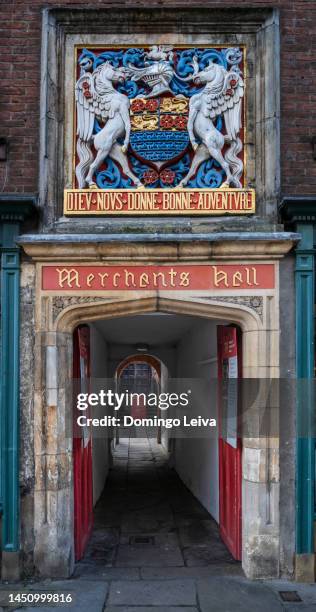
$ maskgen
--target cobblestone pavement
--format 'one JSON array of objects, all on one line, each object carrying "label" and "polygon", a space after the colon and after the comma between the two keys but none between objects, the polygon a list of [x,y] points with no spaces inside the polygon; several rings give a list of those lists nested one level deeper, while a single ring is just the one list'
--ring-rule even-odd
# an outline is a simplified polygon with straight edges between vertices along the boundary
[{"label": "cobblestone pavement", "polygon": [[[309,610],[316,612],[316,585],[301,585],[279,581],[249,581],[244,577],[240,564],[233,559],[221,540],[217,524],[183,484],[174,471],[170,469],[162,448],[151,439],[138,438],[130,439],[121,439],[116,449],[112,469],[102,496],[96,507],[94,530],[84,559],[77,564],[72,578],[65,581],[44,581],[14,586],[14,590],[63,592],[73,594],[73,604],[60,607],[70,611],[89,612],[246,612],[253,610],[264,612]],[[280,595],[282,591],[295,591],[301,601],[289,603],[283,602]],[[29,612],[47,612],[47,607],[23,607]],[[0,598],[9,587],[3,583],[0,588]]]}]

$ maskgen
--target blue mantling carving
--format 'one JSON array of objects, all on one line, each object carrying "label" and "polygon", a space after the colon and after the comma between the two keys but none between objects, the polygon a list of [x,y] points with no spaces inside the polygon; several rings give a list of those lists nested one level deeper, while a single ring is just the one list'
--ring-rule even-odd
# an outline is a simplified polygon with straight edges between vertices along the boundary
[{"label": "blue mantling carving", "polygon": [[[193,57],[197,58],[200,70],[204,70],[211,60],[223,66],[227,69],[233,64],[236,68],[242,59],[242,53],[238,48],[234,49],[229,47],[220,51],[212,48],[204,49],[194,48],[175,51],[174,58],[174,63],[175,75],[171,81],[170,88],[175,95],[180,94],[184,94],[189,98],[203,88],[196,88],[191,82],[185,83],[178,79],[177,74],[181,77],[186,77],[193,73],[193,69],[192,65]],[[107,60],[115,67],[121,66],[126,68],[131,64],[139,68],[145,67],[145,49],[139,48],[131,48],[126,50],[111,50],[102,52],[98,55],[86,49],[83,50],[79,57],[78,62],[85,58],[89,59],[93,62],[92,69],[94,70]],[[141,84],[131,80],[127,80],[124,84],[119,86],[118,90],[132,98],[145,94],[145,89]],[[154,62],[146,60],[147,65]]]},{"label": "blue mantling carving", "polygon": [[131,179],[123,177],[119,168],[118,164],[111,159],[107,157],[106,164],[106,169],[96,174],[96,180],[97,186],[101,189],[112,188],[110,189],[128,188],[133,186]]},{"label": "blue mantling carving", "polygon": [[[207,160],[201,164],[195,176],[189,182],[187,188],[218,188],[225,179],[225,172],[212,160]],[[118,163],[108,158],[106,162],[106,169],[98,172],[96,176],[96,180],[97,186],[101,189],[124,189],[134,187],[131,179],[124,177]],[[168,187],[176,187],[188,172],[190,167],[190,157],[188,153],[175,164],[167,167],[175,173],[175,179]],[[133,172],[141,180],[145,172],[152,169],[148,165],[143,163],[131,154],[129,158]],[[154,182],[145,186],[148,188],[167,187],[159,178]]]}]

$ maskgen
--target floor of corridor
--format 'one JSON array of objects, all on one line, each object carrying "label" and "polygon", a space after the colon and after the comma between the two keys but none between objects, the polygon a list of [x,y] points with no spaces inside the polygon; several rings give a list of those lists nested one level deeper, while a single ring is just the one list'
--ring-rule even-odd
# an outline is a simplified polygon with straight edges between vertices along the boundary
[{"label": "floor of corridor", "polygon": [[94,520],[94,530],[84,560],[77,565],[75,576],[86,574],[109,575],[108,568],[121,568],[133,578],[177,578],[188,574],[205,575],[205,571],[220,574],[242,574],[240,564],[234,560],[220,538],[217,524],[181,481],[174,470],[170,469],[166,454],[161,445],[157,444],[153,438],[124,438],[116,448],[113,460],[113,467],[110,471],[104,491],[95,509]]},{"label": "floor of corridor", "polygon": [[[166,456],[156,442],[141,439],[122,440],[115,453],[114,467],[111,471],[103,494],[95,510],[95,526],[85,558],[76,564],[74,576],[67,580],[55,580],[47,579],[14,585],[14,591],[34,593],[49,592],[71,594],[72,602],[67,607],[68,612],[187,612],[274,612],[306,610],[316,612],[316,600],[315,585],[304,585],[282,581],[250,581],[243,576],[240,564],[234,561],[220,539],[216,523],[182,483],[166,463]],[[299,604],[285,603],[280,599],[280,591],[296,590],[302,599]],[[6,612],[1,601],[7,601],[8,586],[4,584],[0,589],[0,612]],[[47,612],[47,606],[23,606],[23,612]],[[51,607],[60,609],[59,603]]]}]

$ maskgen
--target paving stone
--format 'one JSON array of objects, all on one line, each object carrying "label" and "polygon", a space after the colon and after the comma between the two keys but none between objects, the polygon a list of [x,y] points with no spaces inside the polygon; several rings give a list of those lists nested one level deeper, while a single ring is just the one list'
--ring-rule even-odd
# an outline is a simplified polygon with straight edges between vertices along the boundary
[{"label": "paving stone", "polygon": [[283,611],[286,610],[291,610],[291,612],[302,612],[300,611],[316,612],[316,604],[306,604],[302,603],[292,604],[283,602]]},{"label": "paving stone", "polygon": [[[279,591],[296,591],[301,598],[305,605],[307,604],[316,606],[316,587],[315,583],[311,584],[306,584],[290,582],[282,580],[273,580],[269,581],[265,581],[265,585],[270,588],[279,596]],[[289,604],[292,611],[294,604]],[[300,602],[297,606],[303,606]],[[284,601],[282,605],[287,605]]]},{"label": "paving stone", "polygon": [[120,607],[114,606],[107,606],[104,612],[198,612],[198,608],[190,606],[167,606],[160,607],[162,606],[156,606],[152,607],[152,606],[147,607],[147,606],[141,608],[133,606],[127,606]]},{"label": "paving stone", "polygon": [[117,559],[115,563],[116,567],[137,567],[144,566],[151,567],[160,566],[164,567],[175,566],[184,566],[184,560],[180,548],[166,544],[159,545],[145,544],[137,544],[133,545],[123,544],[118,547]]},{"label": "paving stone", "polygon": [[238,576],[245,577],[241,567],[241,564],[236,562],[234,565],[225,564],[221,565],[216,564],[203,567],[170,567],[166,568],[156,567],[144,567],[140,568],[140,572],[141,578],[148,580],[155,579],[173,580],[173,579],[178,578],[182,579],[191,578],[202,579],[211,576]]},{"label": "paving stone", "polygon": [[140,516],[135,517],[130,517],[122,522],[122,533],[146,534],[164,532],[169,532],[173,527],[173,523],[172,518],[168,519],[164,519],[149,517],[145,517],[144,516],[142,520]]},{"label": "paving stone", "polygon": [[163,503],[164,504],[157,504],[151,508],[147,508],[129,513],[124,514],[122,518],[122,522],[121,526],[122,532],[133,533],[145,533],[149,531],[154,532],[158,532],[161,530],[169,531],[174,524],[172,512],[167,504]]},{"label": "paving stone", "polygon": [[176,524],[180,523],[184,518],[193,520],[194,519],[203,519],[208,520],[209,516],[208,512],[201,506],[197,507],[193,505],[187,504],[180,508],[174,509],[174,518]]},{"label": "paving stone", "polygon": [[98,581],[103,580],[140,580],[140,570],[137,568],[129,568],[111,567],[107,567],[103,564],[87,563],[84,562],[77,565],[73,577],[85,580],[94,580]]},{"label": "paving stone", "polygon": [[[107,602],[107,610],[115,604],[138,609],[138,604],[144,610],[144,606],[161,606],[164,612],[173,606],[194,607],[196,600],[188,601],[186,594],[179,594],[179,585],[186,584],[192,590],[194,580],[227,575],[243,575],[240,564],[234,561],[226,563],[232,559],[220,538],[217,524],[181,482],[178,476],[165,463],[166,458],[156,443],[152,442],[155,461],[147,461],[152,452],[143,442],[132,440],[129,447],[136,450],[129,453],[127,470],[122,459],[111,472],[104,491],[95,509],[95,527],[85,558],[76,566],[74,576],[86,585],[90,582],[98,584],[100,580],[112,581],[111,592],[115,599],[114,585],[121,584],[118,600]],[[129,544],[131,535],[150,535],[155,537],[155,544]],[[135,599],[132,583],[138,585]],[[183,550],[188,566],[184,565]],[[163,585],[168,579],[168,590]]]},{"label": "paving stone", "polygon": [[[127,506],[130,511],[137,511],[139,510],[146,513],[146,509],[150,505],[154,506],[159,503],[161,499],[161,495],[159,492],[156,494],[148,494],[144,492],[143,494],[137,493],[139,494],[132,494],[128,497],[127,502]],[[146,495],[146,505],[144,509],[144,495]]]},{"label": "paving stone", "polygon": [[135,607],[148,605],[151,606],[166,606],[194,606],[196,603],[196,591],[194,581],[186,580],[174,580],[168,584],[168,589],[164,581],[123,581],[111,582],[108,605],[130,605],[132,601]]},{"label": "paving stone", "polygon": [[207,546],[193,546],[185,548],[182,551],[185,563],[188,567],[201,567],[219,563],[235,564],[236,562],[221,541],[212,540]]},{"label": "paving stone", "polygon": [[119,542],[120,537],[118,528],[112,527],[102,527],[100,528],[95,528],[89,543],[89,547],[93,548],[96,545],[102,546],[106,548],[111,548],[117,545]]},{"label": "paving stone", "polygon": [[185,547],[195,545],[206,545],[216,536],[219,541],[221,541],[218,534],[218,526],[214,520],[187,519],[183,519],[181,524],[179,526],[180,543]]},{"label": "paving stone", "polygon": [[206,580],[197,580],[197,584],[198,598],[201,612],[246,612],[254,610],[258,612],[281,612],[284,608],[273,591],[264,586],[264,584],[239,578],[237,579],[225,577],[211,577]]},{"label": "paving stone", "polygon": [[112,566],[116,555],[116,547],[108,548],[100,543],[93,546],[89,547],[85,556],[85,560],[92,560],[98,563],[102,563],[103,565]]},{"label": "paving stone", "polygon": [[[153,549],[158,547],[166,551],[171,550],[179,550],[179,542],[177,534],[173,533],[159,533],[153,532],[150,534],[146,534],[145,538],[146,537],[151,538],[152,543],[136,542],[132,544],[136,546],[137,549],[141,550],[150,548]],[[122,533],[120,537],[120,545],[130,545],[131,538],[137,538],[142,536],[132,534]]]},{"label": "paving stone", "polygon": [[28,590],[33,591],[41,591],[69,593],[73,594],[73,603],[61,606],[24,607],[21,609],[25,612],[47,612],[53,608],[64,609],[70,612],[86,612],[90,610],[94,612],[102,612],[103,610],[108,590],[108,584],[105,582],[93,582],[74,580],[68,580],[66,581],[46,581],[31,585]]}]

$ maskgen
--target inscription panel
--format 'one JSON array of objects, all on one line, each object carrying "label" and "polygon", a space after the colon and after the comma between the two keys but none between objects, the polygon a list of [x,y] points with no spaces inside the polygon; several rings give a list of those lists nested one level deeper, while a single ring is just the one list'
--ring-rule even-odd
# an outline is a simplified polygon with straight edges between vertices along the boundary
[{"label": "inscription panel", "polygon": [[225,264],[221,265],[200,265],[122,266],[97,266],[83,265],[79,266],[47,265],[42,266],[42,291],[101,291],[133,291],[137,290],[178,291],[189,291],[252,290],[273,289],[275,285],[275,269],[273,264],[240,265]]}]

